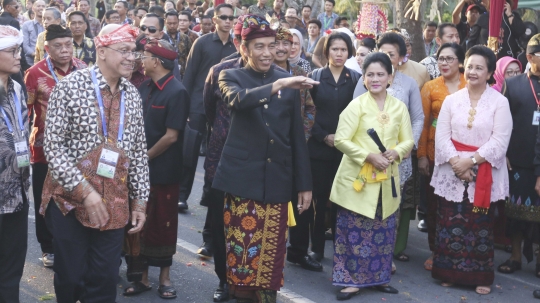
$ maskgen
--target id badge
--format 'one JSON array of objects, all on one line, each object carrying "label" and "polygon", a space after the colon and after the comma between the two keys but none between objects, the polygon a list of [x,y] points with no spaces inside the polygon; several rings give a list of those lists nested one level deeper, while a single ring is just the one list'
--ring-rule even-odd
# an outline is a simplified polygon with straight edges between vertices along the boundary
[{"label": "id badge", "polygon": [[30,166],[30,159],[29,155],[28,146],[26,142],[25,141],[15,142],[15,148],[17,160],[17,164],[19,168],[26,167]]},{"label": "id badge", "polygon": [[540,123],[540,111],[535,111],[533,115],[533,118],[532,125],[534,125],[538,126]]},{"label": "id badge", "polygon": [[100,157],[97,170],[97,174],[104,177],[112,179],[114,176],[118,159],[119,154],[116,152],[103,148]]}]

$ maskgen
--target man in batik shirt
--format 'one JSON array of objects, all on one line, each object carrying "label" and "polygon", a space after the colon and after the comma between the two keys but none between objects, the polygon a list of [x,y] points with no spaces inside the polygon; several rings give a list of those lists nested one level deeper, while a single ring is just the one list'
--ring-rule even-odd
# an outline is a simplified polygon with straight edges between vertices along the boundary
[{"label": "man in batik shirt", "polygon": [[50,25],[45,32],[45,48],[49,55],[47,58],[35,63],[26,73],[24,80],[28,91],[28,109],[31,117],[32,109],[34,112],[33,131],[30,137],[30,145],[32,169],[33,170],[32,179],[37,240],[40,244],[42,253],[42,261],[45,267],[52,267],[54,263],[53,237],[45,223],[43,216],[39,215],[39,211],[41,204],[41,198],[44,181],[48,170],[47,163],[43,150],[43,145],[48,101],[51,93],[57,83],[70,73],[77,70],[86,68],[87,66],[84,62],[72,57],[71,49],[67,48],[72,42],[72,34],[70,30],[58,25]]},{"label": "man in batik shirt", "polygon": [[[23,33],[11,26],[0,25],[0,104],[8,119],[7,121],[1,114],[0,131],[0,185],[0,245],[0,302],[19,302],[19,286],[23,271],[27,249],[28,227],[28,211],[29,207],[28,198],[30,182],[30,176],[28,148],[28,121],[25,94],[21,86],[9,76],[20,72],[21,50],[23,39]],[[20,152],[15,151],[17,146]]]},{"label": "man in batik shirt", "polygon": [[96,57],[96,51],[95,46],[92,39],[84,35],[87,28],[87,20],[83,13],[79,11],[73,11],[68,14],[67,21],[67,25],[70,29],[72,33],[73,37],[73,56],[78,59],[82,60],[86,65],[91,66],[95,63]]},{"label": "man in batik shirt", "polygon": [[80,11],[84,14],[86,19],[87,19],[89,24],[89,28],[86,30],[87,34],[87,36],[92,37],[94,37],[98,35],[101,28],[101,23],[98,19],[94,17],[89,14],[90,9],[90,5],[89,0],[79,0],[77,6],[78,4],[78,11]]},{"label": "man in batik shirt", "polygon": [[49,100],[46,124],[44,150],[49,169],[43,189],[41,213],[50,227],[54,238],[55,270],[54,286],[58,302],[115,302],[121,250],[125,224],[132,224],[131,233],[139,232],[144,224],[146,207],[149,191],[148,160],[142,110],[142,102],[138,91],[126,78],[132,73],[135,59],[140,55],[135,52],[135,40],[138,30],[127,25],[107,25],[94,40],[97,52],[97,61],[94,67],[72,72],[56,85]]},{"label": "man in batik shirt", "polygon": [[[242,33],[242,53],[248,60],[244,68],[221,71],[218,81],[223,98],[231,111],[230,129],[212,187],[225,193],[224,221],[226,232],[227,280],[231,293],[240,302],[276,302],[277,292],[283,284],[283,274],[286,245],[287,224],[293,207],[289,204],[293,191],[297,192],[299,212],[308,209],[311,202],[312,183],[309,159],[305,156],[308,152],[301,114],[300,89],[310,88],[319,83],[303,76],[292,77],[287,73],[272,68],[275,51],[276,36],[269,23],[260,16],[250,15],[244,18]],[[263,243],[273,243],[269,247]]]}]

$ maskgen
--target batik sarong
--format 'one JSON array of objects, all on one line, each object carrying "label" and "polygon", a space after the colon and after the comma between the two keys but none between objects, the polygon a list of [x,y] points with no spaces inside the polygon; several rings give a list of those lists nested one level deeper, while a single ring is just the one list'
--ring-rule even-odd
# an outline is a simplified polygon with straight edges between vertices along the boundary
[{"label": "batik sarong", "polygon": [[396,223],[399,210],[382,221],[382,204],[380,200],[376,211],[375,220],[342,208],[338,210],[336,228],[336,232],[334,248],[333,277],[333,285],[340,286],[360,288],[381,285],[389,283],[391,278],[392,260],[397,231]]},{"label": "batik sarong", "polygon": [[287,237],[288,203],[272,204],[266,204],[249,199],[241,198],[226,193],[225,201],[224,218],[226,241],[227,273],[227,278],[230,289],[232,295],[243,298],[249,297],[253,291],[262,290],[273,290],[278,291],[283,285],[283,275]]},{"label": "batik sarong", "polygon": [[537,177],[534,172],[534,168],[525,168],[513,167],[512,171],[509,171],[509,178],[510,196],[507,201],[505,207],[505,214],[507,219],[506,224],[506,235],[510,237],[515,234],[521,234],[524,240],[523,247],[523,253],[529,263],[533,260],[533,242],[540,243],[540,198],[536,192],[535,188]]},{"label": "batik sarong", "polygon": [[488,213],[473,212],[473,205],[465,194],[465,199],[461,202],[448,201],[442,197],[438,197],[438,209],[437,213],[435,245],[432,272],[432,277],[447,283],[476,286],[484,286],[491,285],[494,280],[494,254],[493,231],[496,203],[492,203]]}]

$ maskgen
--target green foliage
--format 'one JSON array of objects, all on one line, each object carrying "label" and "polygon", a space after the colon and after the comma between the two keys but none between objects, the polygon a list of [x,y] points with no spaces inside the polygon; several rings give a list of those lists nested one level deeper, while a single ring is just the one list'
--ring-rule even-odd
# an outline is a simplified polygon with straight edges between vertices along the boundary
[{"label": "green foliage", "polygon": [[442,17],[442,21],[443,23],[448,22],[452,23],[452,13],[450,12],[444,12],[444,14],[440,17]]},{"label": "green foliage", "polygon": [[355,2],[355,0],[337,0],[336,3],[334,10],[339,14],[346,15],[351,15],[356,16],[356,15],[359,10],[359,3]]}]

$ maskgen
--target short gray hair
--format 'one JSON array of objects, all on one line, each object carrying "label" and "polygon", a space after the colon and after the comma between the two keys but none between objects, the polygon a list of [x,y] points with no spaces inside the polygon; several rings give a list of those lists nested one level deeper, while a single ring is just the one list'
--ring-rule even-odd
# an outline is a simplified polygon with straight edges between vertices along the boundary
[{"label": "short gray hair", "polygon": [[55,7],[49,7],[44,10],[46,11],[52,11],[53,13],[53,17],[56,21],[57,20],[61,18],[61,14],[59,10]]}]

